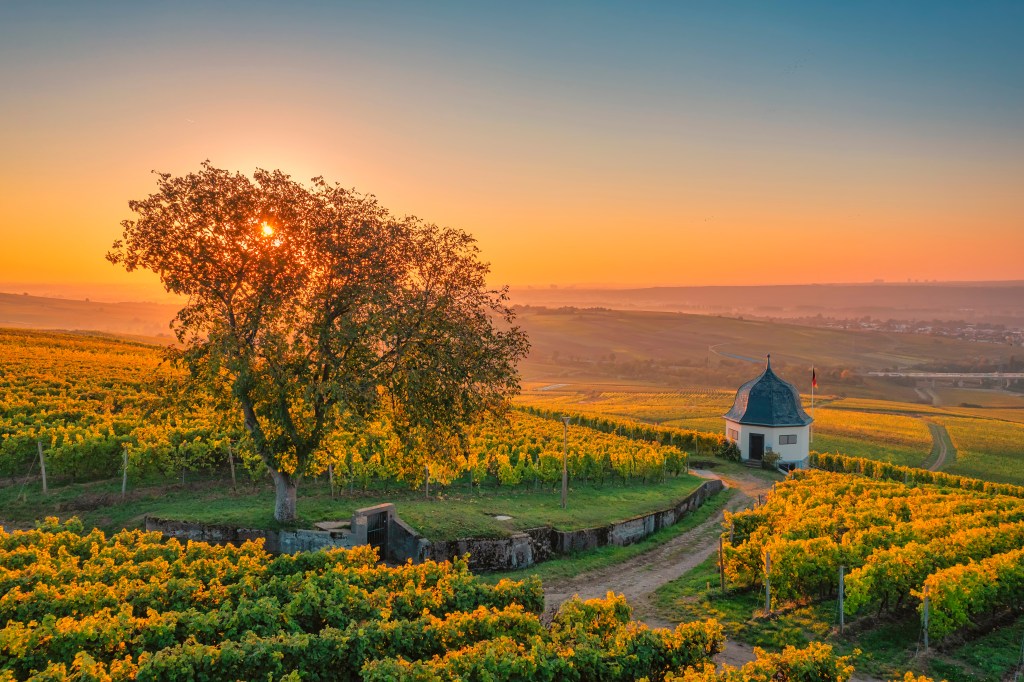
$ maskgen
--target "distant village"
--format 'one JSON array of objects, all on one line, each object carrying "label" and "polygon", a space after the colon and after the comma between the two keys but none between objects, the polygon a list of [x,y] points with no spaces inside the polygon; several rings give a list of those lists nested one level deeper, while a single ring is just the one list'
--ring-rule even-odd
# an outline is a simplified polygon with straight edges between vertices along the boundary
[{"label": "distant village", "polygon": [[1003,324],[957,320],[903,320],[893,319],[883,320],[866,317],[850,319],[818,316],[798,318],[787,318],[783,321],[803,325],[848,330],[859,330],[919,334],[945,337],[980,343],[1004,344],[1014,346],[1024,346],[1024,329],[1011,327]]}]

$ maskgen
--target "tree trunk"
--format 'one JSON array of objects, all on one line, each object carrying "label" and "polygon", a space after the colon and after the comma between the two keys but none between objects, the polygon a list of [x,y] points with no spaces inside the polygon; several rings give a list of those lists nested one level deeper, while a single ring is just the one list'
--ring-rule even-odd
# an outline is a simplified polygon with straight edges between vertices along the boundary
[{"label": "tree trunk", "polygon": [[276,499],[275,504],[275,519],[281,523],[293,523],[298,520],[297,511],[297,482],[294,477],[271,469],[270,472],[275,484]]}]

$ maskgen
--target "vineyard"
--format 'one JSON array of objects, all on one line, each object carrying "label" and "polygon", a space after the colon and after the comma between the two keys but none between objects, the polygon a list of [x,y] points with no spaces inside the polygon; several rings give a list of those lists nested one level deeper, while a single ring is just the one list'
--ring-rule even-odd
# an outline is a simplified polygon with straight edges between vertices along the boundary
[{"label": "vineyard", "polygon": [[0,535],[0,580],[5,594],[0,600],[0,664],[10,680],[41,674],[46,679],[285,679],[360,679],[371,680],[451,678],[633,680],[646,676],[660,680],[666,673],[704,662],[723,648],[721,629],[713,621],[680,625],[675,631],[654,630],[630,621],[630,608],[621,598],[567,603],[546,627],[538,618],[544,598],[537,580],[484,584],[469,574],[464,561],[393,568],[378,566],[373,550],[363,549],[270,557],[254,542],[234,548],[161,541],[159,535],[125,531],[112,536],[52,522],[40,530]]},{"label": "vineyard", "polygon": [[722,628],[714,619],[684,623],[672,630],[651,628],[631,620],[632,610],[621,596],[565,602],[549,620],[539,618],[545,599],[538,579],[484,583],[470,573],[465,560],[386,568],[369,548],[270,557],[257,542],[235,547],[162,540],[159,535],[126,530],[110,536],[96,530],[86,532],[79,522],[48,519],[35,530],[0,534],[0,680],[92,680],[97,681],[211,679],[326,680],[518,680],[613,681],[796,679],[848,680],[853,671],[851,657],[838,657],[823,643],[759,655],[741,668],[715,667],[711,660],[725,646]]},{"label": "vineyard", "polygon": [[[0,330],[0,476],[12,478],[39,473],[38,447],[43,447],[48,475],[53,479],[74,481],[113,477],[121,474],[126,454],[130,477],[187,472],[226,472],[231,455],[245,459],[245,438],[232,413],[226,414],[200,398],[181,401],[183,376],[161,360],[160,349],[133,343],[80,335]],[[572,425],[565,434],[561,424],[514,411],[505,419],[491,418],[471,428],[466,439],[438,451],[404,446],[384,421],[333,438],[314,461],[308,475],[323,475],[329,467],[337,485],[363,488],[384,484],[422,485],[425,479],[442,487],[464,477],[471,485],[551,485],[560,481],[563,452],[566,445],[570,480],[592,483],[661,481],[686,470],[686,454],[678,447],[602,433]],[[249,457],[252,474],[261,476],[263,468]]]},{"label": "vineyard", "polygon": [[778,485],[766,503],[758,508],[727,515],[724,571],[729,583],[751,589],[767,589],[778,602],[835,598],[839,588],[839,567],[845,567],[845,609],[847,616],[898,614],[914,609],[927,618],[928,634],[937,640],[962,630],[984,626],[993,618],[1020,608],[1024,582],[1024,488],[983,482],[862,460],[832,456],[820,463],[828,468],[860,472],[867,475],[802,470]]}]

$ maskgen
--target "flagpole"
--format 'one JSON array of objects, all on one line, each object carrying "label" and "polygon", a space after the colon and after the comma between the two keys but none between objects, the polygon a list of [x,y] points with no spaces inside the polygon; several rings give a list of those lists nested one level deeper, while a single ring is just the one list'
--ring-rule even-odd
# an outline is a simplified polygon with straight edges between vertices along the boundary
[{"label": "flagpole", "polygon": [[812,424],[810,430],[810,443],[813,444],[814,430],[813,422],[815,413],[814,404],[815,406],[815,390],[816,378],[815,369],[812,363],[812,380],[811,389]]}]

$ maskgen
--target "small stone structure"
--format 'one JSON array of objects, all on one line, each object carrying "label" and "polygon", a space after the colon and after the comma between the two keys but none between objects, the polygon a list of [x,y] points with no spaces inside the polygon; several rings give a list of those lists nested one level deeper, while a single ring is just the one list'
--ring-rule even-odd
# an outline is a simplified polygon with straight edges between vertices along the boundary
[{"label": "small stone structure", "polygon": [[412,560],[415,564],[426,560],[443,561],[470,553],[470,569],[481,571],[505,570],[528,567],[557,555],[589,550],[611,544],[622,546],[634,543],[676,522],[699,507],[708,498],[725,488],[721,480],[713,479],[705,482],[680,502],[670,508],[601,527],[570,531],[560,531],[548,526],[530,529],[497,539],[472,538],[432,542],[421,536],[397,516],[392,503],[355,510],[350,523],[338,522],[317,525],[322,529],[313,530],[279,531],[237,528],[230,526],[177,521],[146,516],[145,530],[161,532],[166,537],[220,544],[240,544],[249,540],[263,539],[267,550],[274,553],[289,553],[370,544],[378,547],[383,560],[397,564]]}]

